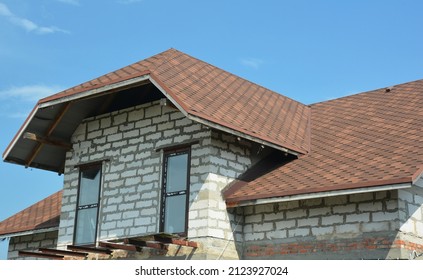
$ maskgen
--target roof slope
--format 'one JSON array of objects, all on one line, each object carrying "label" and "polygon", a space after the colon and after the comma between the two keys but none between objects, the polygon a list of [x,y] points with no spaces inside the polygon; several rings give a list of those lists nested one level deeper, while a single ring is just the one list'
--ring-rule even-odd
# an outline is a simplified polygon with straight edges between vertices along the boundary
[{"label": "roof slope", "polygon": [[161,85],[187,113],[209,121],[269,142],[302,154],[306,153],[309,148],[309,122],[310,110],[308,106],[267,89],[174,49],[169,50],[82,84],[41,100],[40,104],[46,102],[104,86],[144,75],[149,75]]},{"label": "roof slope", "polygon": [[312,105],[311,152],[306,155],[282,165],[262,176],[248,182],[237,183],[226,194],[227,203],[232,203],[254,199],[285,196],[346,189],[402,183],[411,183],[421,174],[423,165],[423,79],[412,82],[398,85],[388,89],[381,89]]},{"label": "roof slope", "polygon": [[166,51],[41,100],[37,104],[3,154],[4,161],[62,173],[66,150],[62,147],[35,142],[24,137],[26,132],[38,135],[40,139],[50,139],[64,143],[69,143],[73,132],[84,118],[118,110],[166,97],[191,120],[203,123],[215,128],[295,155],[307,153],[309,149],[310,133],[310,107],[276,93],[174,49],[170,49]]},{"label": "roof slope", "polygon": [[46,198],[10,217],[0,223],[0,236],[4,235],[15,234],[30,231],[41,230],[51,228],[59,227],[62,195],[62,191],[59,191]]}]

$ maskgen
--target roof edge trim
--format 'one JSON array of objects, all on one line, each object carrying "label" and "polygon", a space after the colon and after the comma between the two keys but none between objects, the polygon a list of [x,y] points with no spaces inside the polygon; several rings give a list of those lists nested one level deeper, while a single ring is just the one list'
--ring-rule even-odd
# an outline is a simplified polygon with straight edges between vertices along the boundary
[{"label": "roof edge trim", "polygon": [[60,230],[58,226],[55,227],[53,227],[41,229],[31,230],[15,232],[3,234],[0,234],[0,238],[8,238],[22,236],[31,234],[35,234],[49,232]]},{"label": "roof edge trim", "polygon": [[193,121],[216,129],[222,131],[250,140],[257,143],[262,144],[293,155],[298,156],[303,153],[291,148],[284,147],[257,137],[252,136],[248,134],[213,121],[202,118],[198,112],[193,112],[174,94],[172,92],[167,86],[154,76],[154,74],[150,73],[150,82],[160,90],[172,103],[180,111],[184,114],[184,116]]},{"label": "roof edge trim", "polygon": [[32,110],[27,118],[14,137],[7,147],[3,154],[3,159],[5,162],[10,153],[13,148],[18,140],[18,139],[22,137],[23,133],[26,129],[36,114],[39,108],[40,108],[38,104],[32,109]]},{"label": "roof edge trim", "polygon": [[191,114],[187,114],[189,115],[187,117],[193,121],[209,126],[218,130],[232,134],[249,140],[269,147],[285,152],[291,154],[295,156],[299,156],[300,154],[299,153],[295,151],[275,144],[271,142],[266,141],[260,138],[251,136],[247,134],[241,132],[219,124],[205,119]]},{"label": "roof edge trim", "polygon": [[62,103],[68,102],[80,99],[88,98],[94,95],[114,90],[120,89],[127,86],[136,86],[137,83],[148,81],[150,77],[149,73],[143,75],[128,79],[123,81],[119,81],[102,86],[97,88],[85,90],[75,94],[69,95],[65,95],[54,99],[50,99],[46,98],[39,101],[39,107],[42,108],[48,107]]},{"label": "roof edge trim", "polygon": [[328,191],[315,193],[311,193],[292,195],[277,197],[267,198],[252,200],[237,202],[230,202],[230,201],[226,203],[228,208],[233,208],[238,207],[258,205],[264,204],[284,202],[311,199],[318,198],[322,198],[343,195],[347,195],[364,193],[373,192],[393,190],[412,188],[412,183],[401,183],[399,184],[394,184],[386,185],[371,187],[366,187],[354,189]]},{"label": "roof edge trim", "polygon": [[184,114],[184,116],[188,117],[188,110],[182,101],[174,94],[172,92],[167,86],[158,79],[151,73],[149,79],[151,83],[165,95],[165,97],[169,99],[176,108]]},{"label": "roof edge trim", "polygon": [[177,109],[183,113],[185,117],[195,122],[200,123],[225,132],[247,139],[282,151],[298,156],[300,154],[293,150],[285,148],[259,138],[250,136],[250,135],[235,130],[205,119],[194,115],[190,113],[190,111],[181,100],[174,95],[171,90],[164,85],[159,79],[155,78],[153,74],[150,74],[150,80],[154,86],[156,86],[177,108]]}]

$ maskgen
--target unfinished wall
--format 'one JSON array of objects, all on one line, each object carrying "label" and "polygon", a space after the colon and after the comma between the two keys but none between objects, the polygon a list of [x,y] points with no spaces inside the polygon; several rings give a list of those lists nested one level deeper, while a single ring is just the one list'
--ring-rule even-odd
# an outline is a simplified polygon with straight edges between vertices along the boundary
[{"label": "unfinished wall", "polygon": [[251,154],[253,144],[244,140],[239,140],[234,136],[219,132],[213,131],[211,137],[210,145],[206,149],[201,161],[202,163],[199,168],[200,179],[197,184],[190,185],[199,192],[196,199],[197,203],[193,204],[190,210],[189,236],[197,236],[204,244],[208,244],[207,253],[201,258],[208,259],[216,259],[220,258],[229,259],[240,259],[239,250],[236,245],[236,241],[240,241],[240,237],[233,234],[233,223],[236,223],[235,216],[227,211],[226,204],[222,197],[222,190],[234,179],[246,171],[251,166],[255,156]]},{"label": "unfinished wall", "polygon": [[56,231],[40,233],[24,235],[22,236],[13,237],[9,240],[8,255],[8,259],[12,260],[37,259],[32,257],[23,257],[18,255],[18,251],[22,250],[25,251],[38,251],[39,248],[55,248],[57,244],[58,232],[56,229]]},{"label": "unfinished wall", "polygon": [[145,235],[159,232],[159,222],[162,164],[163,154],[159,148],[192,141],[199,141],[191,146],[191,160],[188,237],[206,245],[197,251],[193,258],[238,258],[238,252],[235,248],[230,223],[232,218],[226,210],[226,206],[221,196],[221,191],[229,182],[242,173],[251,165],[250,152],[251,143],[239,140],[224,133],[218,133],[207,127],[189,120],[178,110],[160,105],[158,101],[84,120],[72,136],[73,150],[67,153],[64,181],[64,188],[59,235],[59,248],[64,249],[65,245],[72,244],[73,240],[79,170],[75,165],[104,160],[103,169],[98,234],[98,240],[104,240]]},{"label": "unfinished wall", "polygon": [[[245,219],[244,228],[244,259],[352,259],[394,259],[404,257],[405,253],[401,251],[402,240],[397,237],[400,227],[404,228],[404,220],[409,220],[410,212],[403,216],[399,210],[398,191],[384,191],[383,192],[367,193],[344,196],[339,196],[245,207],[243,210]],[[416,230],[420,223],[414,224]],[[414,203],[417,198],[413,197]]]},{"label": "unfinished wall", "polygon": [[413,258],[417,255],[423,255],[423,190],[415,185],[413,188],[409,189],[399,190],[398,193],[399,217],[400,221],[400,227],[398,235],[399,245],[401,252],[401,257],[404,258]]}]

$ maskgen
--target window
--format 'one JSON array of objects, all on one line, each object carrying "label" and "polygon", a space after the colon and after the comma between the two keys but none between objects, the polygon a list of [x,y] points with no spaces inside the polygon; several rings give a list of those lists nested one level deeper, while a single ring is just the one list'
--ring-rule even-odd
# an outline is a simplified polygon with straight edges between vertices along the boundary
[{"label": "window", "polygon": [[181,150],[165,152],[163,165],[163,181],[161,211],[160,232],[173,233],[186,236],[187,228],[189,189],[189,178],[190,174],[189,170],[190,162],[190,149],[183,149]]},{"label": "window", "polygon": [[76,216],[74,240],[74,245],[95,245],[97,230],[97,225],[101,177],[101,164],[100,164],[83,167],[80,170],[79,183],[78,200],[76,212]]}]

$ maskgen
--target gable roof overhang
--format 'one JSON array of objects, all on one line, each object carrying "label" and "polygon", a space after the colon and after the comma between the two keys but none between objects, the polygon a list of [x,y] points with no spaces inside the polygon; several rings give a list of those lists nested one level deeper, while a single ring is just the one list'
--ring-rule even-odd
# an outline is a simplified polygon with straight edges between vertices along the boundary
[{"label": "gable roof overhang", "polygon": [[165,97],[189,119],[206,125],[297,156],[308,152],[309,145],[310,115],[310,108],[300,103],[273,92],[199,60],[173,49],[164,52],[46,98],[39,101],[3,154],[3,161],[63,173],[66,153],[71,147],[70,138],[83,119],[160,99]]},{"label": "gable roof overhang", "polygon": [[[139,99],[130,103],[135,105],[146,102],[162,98],[152,86],[148,86],[148,76],[142,75],[140,77],[79,92],[69,96],[65,95],[57,98],[48,98],[40,100],[36,105],[20,129],[4,152],[3,157],[3,161],[17,164],[56,172],[63,173],[66,153],[71,147],[70,140],[73,133],[78,126],[85,118],[117,110],[122,109],[128,106],[126,100],[121,97],[127,94],[127,98],[133,99],[136,94]],[[142,96],[138,95],[133,91],[143,86],[143,90],[147,91],[151,94]]]}]

